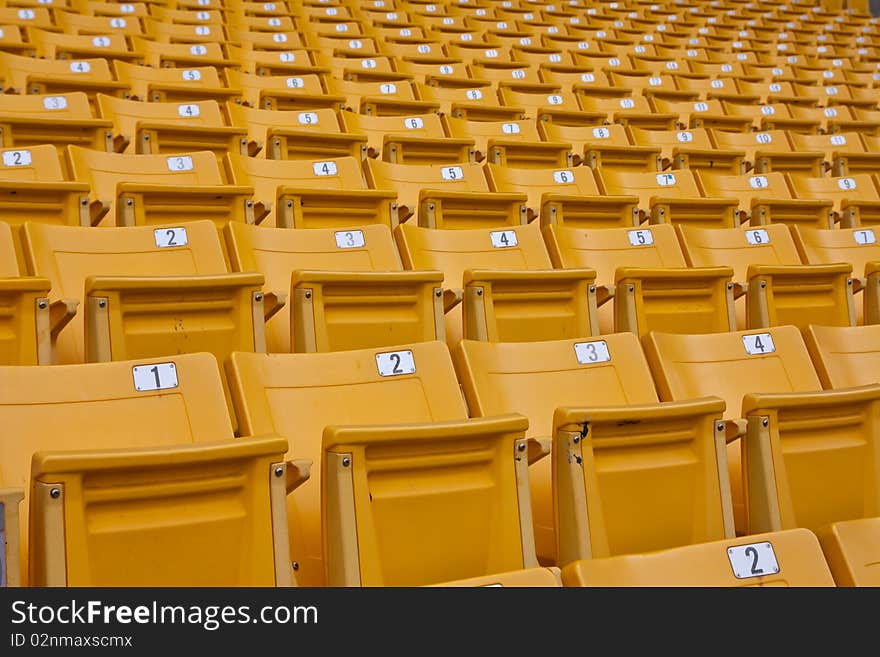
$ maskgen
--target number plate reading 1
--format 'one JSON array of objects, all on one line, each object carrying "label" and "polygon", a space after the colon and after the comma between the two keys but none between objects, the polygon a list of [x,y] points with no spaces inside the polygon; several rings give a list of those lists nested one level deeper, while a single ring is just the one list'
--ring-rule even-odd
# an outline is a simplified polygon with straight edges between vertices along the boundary
[{"label": "number plate reading 1", "polygon": [[764,542],[728,548],[727,553],[735,578],[742,579],[777,574],[780,569],[772,545],[768,542]]},{"label": "number plate reading 1", "polygon": [[404,119],[404,124],[407,129],[424,129],[424,120],[420,117],[410,117]]},{"label": "number plate reading 1", "polygon": [[853,233],[855,242],[860,245],[865,245],[876,244],[877,241],[876,236],[873,230],[858,230]]},{"label": "number plate reading 1", "polygon": [[193,161],[191,156],[175,156],[167,158],[167,166],[170,171],[191,171],[194,167]]},{"label": "number plate reading 1", "polygon": [[174,388],[178,387],[178,379],[174,363],[158,363],[153,365],[135,366],[132,371],[135,389],[138,391],[150,391]]},{"label": "number plate reading 1", "polygon": [[335,233],[335,239],[337,247],[341,249],[361,248],[365,246],[365,238],[362,230],[352,230],[350,231],[339,231]]},{"label": "number plate reading 1", "polygon": [[51,110],[59,110],[66,109],[68,105],[66,97],[62,96],[51,96],[43,99],[43,103],[44,109]]},{"label": "number plate reading 1", "polygon": [[29,166],[32,162],[31,152],[28,150],[15,150],[13,151],[4,151],[2,154],[3,165],[9,167],[20,166]]},{"label": "number plate reading 1", "polygon": [[657,184],[660,186],[672,186],[676,184],[676,179],[674,174],[670,173],[665,173],[661,174],[657,174],[656,177]]},{"label": "number plate reading 1", "polygon": [[195,104],[185,104],[183,105],[179,105],[178,110],[180,116],[185,118],[186,117],[196,117],[200,116],[200,109],[199,105]]},{"label": "number plate reading 1", "polygon": [[451,167],[445,167],[441,168],[441,175],[442,179],[447,180],[461,180],[464,178],[462,168],[457,166]]},{"label": "number plate reading 1", "polygon": [[602,340],[591,342],[578,343],[574,344],[577,360],[581,364],[587,364],[605,362],[609,362],[611,358],[606,342]]},{"label": "number plate reading 1", "polygon": [[741,336],[742,338],[746,352],[750,355],[758,355],[771,353],[775,352],[775,347],[770,333],[761,333]]},{"label": "number plate reading 1", "polygon": [[411,350],[396,352],[389,352],[376,354],[376,361],[379,374],[384,377],[391,376],[395,376],[415,373],[416,369],[412,352]]},{"label": "number plate reading 1", "polygon": [[184,246],[188,244],[188,239],[185,227],[175,227],[173,228],[163,228],[154,230],[154,234],[156,246],[160,248],[175,247]]},{"label": "number plate reading 1", "polygon": [[518,242],[516,232],[511,230],[505,230],[503,231],[496,231],[490,232],[490,237],[491,243],[494,248],[506,248],[518,246]]},{"label": "number plate reading 1", "polygon": [[337,175],[337,169],[336,162],[332,161],[328,161],[324,162],[317,162],[313,163],[313,171],[315,176],[333,176]]},{"label": "number plate reading 1", "polygon": [[768,233],[765,229],[746,230],[746,236],[748,244],[753,245],[760,245],[769,244],[771,241]]},{"label": "number plate reading 1", "polygon": [[561,170],[557,171],[554,171],[553,174],[554,181],[558,184],[569,184],[573,183],[574,179],[573,172],[570,170]]},{"label": "number plate reading 1", "polygon": [[643,230],[634,230],[628,231],[628,235],[629,241],[632,246],[645,246],[654,244],[653,235],[651,231],[642,229]]}]

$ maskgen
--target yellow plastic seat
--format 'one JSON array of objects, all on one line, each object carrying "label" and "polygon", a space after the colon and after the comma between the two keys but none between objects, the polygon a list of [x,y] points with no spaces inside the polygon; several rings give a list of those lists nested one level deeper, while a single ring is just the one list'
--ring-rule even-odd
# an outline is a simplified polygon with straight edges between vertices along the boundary
[{"label": "yellow plastic seat", "polygon": [[880,225],[880,198],[875,177],[868,174],[859,174],[837,177],[812,177],[794,176],[790,177],[790,187],[798,199],[826,199],[833,202],[833,208],[842,227],[848,227]]},{"label": "yellow plastic seat", "polygon": [[[743,166],[744,153],[741,151],[717,149],[712,143],[708,131],[702,128],[673,131],[657,130],[646,130],[631,126],[626,129],[633,145],[641,147],[660,148],[660,169],[672,168],[677,169],[707,170],[732,173],[739,173]],[[611,131],[615,126],[608,126]]]},{"label": "yellow plastic seat", "polygon": [[25,54],[33,48],[29,43],[24,40],[25,29],[17,25],[13,25],[6,23],[2,23],[2,28],[0,28],[0,45],[3,51],[15,54]]},{"label": "yellow plastic seat", "polygon": [[499,83],[511,82],[525,84],[540,84],[537,68],[524,62],[506,62],[483,59],[469,64],[467,68],[472,78],[489,80]]},{"label": "yellow plastic seat", "polygon": [[397,67],[399,72],[408,76],[418,82],[425,82],[432,77],[436,77],[455,82],[457,85],[466,84],[466,81],[472,78],[495,80],[494,78],[485,78],[469,73],[469,68],[462,60],[441,55],[433,56],[401,57],[398,61]]},{"label": "yellow plastic seat", "polygon": [[344,96],[327,94],[318,75],[314,74],[307,74],[288,76],[260,76],[229,70],[226,75],[230,85],[242,90],[241,94],[245,102],[251,107],[272,110],[312,110],[318,108],[342,109],[347,101]]},{"label": "yellow plastic seat", "polygon": [[800,151],[820,151],[824,153],[826,168],[830,170],[832,176],[843,176],[876,172],[880,163],[880,154],[868,152],[858,133],[850,132],[828,135],[808,135],[793,133],[788,136],[795,148]]},{"label": "yellow plastic seat", "polygon": [[261,271],[266,275],[265,296],[277,300],[289,299],[290,310],[273,315],[267,325],[267,345],[271,353],[348,350],[443,339],[441,285],[443,278],[438,271],[418,272],[403,271],[388,226],[375,225],[339,230],[332,228],[301,230],[276,229],[230,224],[224,232],[233,270],[243,272]]},{"label": "yellow plastic seat", "polygon": [[693,171],[684,169],[658,173],[623,171],[602,168],[598,173],[600,189],[604,194],[638,196],[639,207],[649,218],[652,223],[688,224],[719,227],[735,227],[737,223],[736,211],[739,201],[732,199],[702,197]]},{"label": "yellow plastic seat", "polygon": [[651,102],[656,112],[676,115],[678,124],[684,129],[691,128],[711,128],[733,130],[746,130],[752,121],[744,117],[728,116],[725,112],[720,100],[715,99],[684,102],[678,101],[671,102],[655,97]]},{"label": "yellow plastic seat", "polygon": [[524,118],[524,108],[502,106],[499,100],[495,83],[487,81],[472,80],[466,87],[443,86],[421,83],[417,83],[416,87],[420,98],[438,105],[440,111],[444,114],[458,118],[466,118],[474,120],[499,121],[516,121]]},{"label": "yellow plastic seat", "polygon": [[0,52],[0,71],[6,92],[33,94],[59,95],[75,92],[85,92],[93,104],[96,93],[120,96],[129,88],[128,82],[115,81],[106,59],[56,60],[46,60]]},{"label": "yellow plastic seat", "polygon": [[587,268],[564,271],[553,270],[537,224],[497,229],[443,230],[420,227],[406,223],[395,228],[395,236],[404,266],[411,270],[438,270],[443,272],[447,335],[447,342],[454,346],[461,337],[498,342],[532,341],[593,335],[597,331],[594,282],[595,272]]},{"label": "yellow plastic seat", "polygon": [[369,158],[365,163],[365,175],[370,188],[392,191],[397,194],[400,220],[413,215],[421,226],[439,228],[466,228],[516,226],[527,222],[527,197],[523,194],[492,193],[481,166],[475,163],[424,165],[393,164]]},{"label": "yellow plastic seat", "polygon": [[528,118],[536,118],[540,115],[552,115],[564,113],[580,112],[578,99],[572,92],[554,84],[536,82],[531,84],[526,84],[522,82],[512,82],[504,80],[498,83],[499,96],[503,104],[512,107],[523,107]]},{"label": "yellow plastic seat", "polygon": [[677,114],[670,112],[655,111],[646,98],[640,96],[616,98],[593,97],[581,94],[579,100],[581,108],[586,113],[605,113],[605,123],[617,123],[650,129],[676,129]]},{"label": "yellow plastic seat", "polygon": [[[237,34],[227,34],[227,30],[221,26],[176,24],[160,22],[154,19],[146,18],[143,21],[145,32],[148,38],[158,43],[181,44],[199,44],[216,42],[224,43],[231,38],[236,38]],[[272,35],[267,35],[270,43]]]},{"label": "yellow plastic seat", "polygon": [[[91,16],[70,12],[58,12],[55,17],[59,27],[67,34],[82,34],[93,35],[116,34],[131,36],[144,34],[144,29],[140,17],[136,16],[117,17],[101,16]],[[38,27],[48,27],[44,25],[34,25]]]},{"label": "yellow plastic seat", "polygon": [[729,266],[733,268],[737,296],[745,295],[745,308],[740,303],[737,324],[740,329],[787,325],[805,328],[819,317],[828,325],[845,326],[853,324],[855,319],[851,280],[852,266],[846,263],[804,265],[787,226],[775,224],[734,229],[704,229],[685,225],[678,228],[682,247],[689,265],[698,267]]},{"label": "yellow plastic seat", "polygon": [[204,100],[213,100],[221,103],[242,95],[238,88],[228,88],[221,80],[216,68],[208,66],[178,69],[141,66],[116,60],[113,65],[119,81],[131,90],[128,97],[135,100],[176,103],[196,102]]},{"label": "yellow plastic seat", "polygon": [[53,15],[48,7],[21,8],[17,7],[4,6],[0,11],[0,25],[20,26],[21,28],[32,27],[51,30],[59,30],[53,21]]},{"label": "yellow plastic seat", "polygon": [[[800,132],[815,133],[822,125],[822,110],[815,108],[811,109],[792,104],[777,102],[762,104],[742,104],[732,100],[722,102],[726,114],[730,116],[743,117],[751,119],[751,131],[765,132],[773,130],[785,130],[793,132]],[[820,112],[818,116],[813,111]]]},{"label": "yellow plastic seat", "polygon": [[[261,434],[266,426],[295,435],[295,454],[323,463],[288,499],[291,559],[300,585],[409,585],[438,583],[537,567],[528,498],[525,419],[517,415],[469,421],[446,345],[435,342],[400,346],[391,351],[368,350],[314,354],[264,355],[234,354],[227,367],[245,434]],[[378,459],[396,466],[378,478],[373,475]]]},{"label": "yellow plastic seat", "polygon": [[7,551],[20,541],[20,558],[8,562],[8,585],[48,586],[287,586],[294,582],[288,558],[286,519],[284,514],[285,482],[309,471],[284,462],[287,440],[274,436],[235,440],[227,414],[217,411],[224,403],[217,362],[210,354],[188,354],[149,360],[51,367],[0,367],[0,416],[18,439],[0,444],[0,487],[26,497],[19,515],[21,529],[12,523],[19,505],[6,500]]},{"label": "yellow plastic seat", "polygon": [[512,121],[480,121],[444,116],[442,118],[447,132],[451,137],[474,140],[477,161],[485,160],[499,165],[524,168],[536,168],[554,166],[570,166],[572,144],[554,141],[542,141],[535,121],[527,119]]},{"label": "yellow plastic seat", "polygon": [[611,69],[608,73],[611,84],[617,87],[621,87],[648,98],[657,98],[665,100],[695,100],[699,97],[698,93],[676,83],[676,78],[665,73],[657,75],[653,71],[631,70],[617,70]]},{"label": "yellow plastic seat", "polygon": [[[581,228],[563,224],[546,226],[544,233],[553,265],[560,268],[592,267],[596,272],[600,333],[629,331],[641,336],[653,330],[680,332],[708,332],[732,330],[735,326],[732,277],[733,270],[726,266],[688,268],[672,226],[663,224],[642,228]],[[613,298],[613,311],[609,302]]]},{"label": "yellow plastic seat", "polygon": [[880,325],[873,325],[853,327],[837,327],[815,324],[808,327],[803,333],[805,341],[820,380],[825,389],[840,389],[880,383]]},{"label": "yellow plastic seat", "polygon": [[221,226],[228,221],[254,223],[253,188],[226,184],[215,155],[209,151],[204,151],[166,155],[132,155],[93,151],[70,145],[67,150],[68,162],[75,180],[89,183],[92,191],[89,199],[92,204],[106,210],[107,216],[103,221],[103,225],[136,226],[176,223],[211,218]]},{"label": "yellow plastic seat", "polygon": [[266,160],[229,154],[226,158],[226,165],[234,182],[254,189],[256,218],[260,218],[261,225],[288,228],[344,228],[380,223],[393,227],[398,221],[395,192],[366,189],[359,159],[348,157],[325,160]]},{"label": "yellow plastic seat", "polygon": [[138,37],[131,37],[132,46],[143,64],[156,68],[180,68],[184,69],[196,67],[208,66],[223,70],[234,65],[233,61],[227,58],[220,41],[197,43],[162,43]]},{"label": "yellow plastic seat", "polygon": [[121,153],[158,154],[188,153],[194,151],[212,151],[219,157],[228,152],[243,152],[246,147],[246,132],[242,129],[225,125],[220,107],[216,101],[190,102],[186,103],[148,102],[121,99],[99,94],[96,101],[102,118],[112,120],[114,131],[114,150]]},{"label": "yellow plastic seat", "polygon": [[136,52],[130,50],[125,35],[118,33],[106,33],[99,35],[86,35],[64,34],[31,28],[27,29],[28,40],[32,45],[34,54],[38,57],[61,60],[100,58],[110,58],[126,60],[134,60],[140,55]]},{"label": "yellow plastic seat", "polygon": [[377,75],[366,78],[363,72],[359,72],[356,79],[349,79],[352,74],[344,74],[344,80],[333,77],[324,78],[328,94],[344,97],[346,109],[356,113],[374,116],[396,116],[433,113],[438,109],[438,104],[428,101],[419,100],[412,80],[407,75],[391,71],[381,77]]},{"label": "yellow plastic seat", "polygon": [[632,171],[655,171],[660,169],[660,153],[658,148],[651,146],[635,146],[630,144],[628,135],[623,125],[612,125],[595,127],[587,125],[581,126],[565,125],[555,121],[542,124],[542,129],[547,138],[569,138],[581,155],[584,164],[594,169],[610,169]]},{"label": "yellow plastic seat", "polygon": [[411,164],[433,164],[449,162],[464,162],[473,161],[475,155],[474,140],[470,138],[461,138],[448,136],[439,116],[434,113],[403,116],[371,116],[349,112],[344,112],[340,114],[346,133],[367,135],[368,153],[371,157],[379,156],[386,161],[394,163]]},{"label": "yellow plastic seat", "polygon": [[588,167],[523,169],[489,163],[483,166],[491,189],[497,192],[526,194],[530,220],[539,216],[541,224],[558,223],[577,226],[607,227],[638,224],[637,198],[632,196],[613,196],[600,194],[594,172]]},{"label": "yellow plastic seat", "polygon": [[269,51],[257,50],[231,45],[227,45],[226,49],[232,62],[237,62],[242,72],[266,76],[308,74],[325,74],[330,72],[328,68],[318,63],[318,55],[315,51],[304,48],[293,48],[285,50]]},{"label": "yellow plastic seat", "polygon": [[719,130],[712,130],[711,135],[716,147],[727,150],[740,150],[744,152],[746,162],[750,164],[749,169],[757,173],[766,173],[772,171],[795,172],[799,175],[821,176],[823,172],[823,154],[818,151],[801,152],[795,150],[788,138],[788,134],[782,130],[772,130],[761,132],[730,132]]}]

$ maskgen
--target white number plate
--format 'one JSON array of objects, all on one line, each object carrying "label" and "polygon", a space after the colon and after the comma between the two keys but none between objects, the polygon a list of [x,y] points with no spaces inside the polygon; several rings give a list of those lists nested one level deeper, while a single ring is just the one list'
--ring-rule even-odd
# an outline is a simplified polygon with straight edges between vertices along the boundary
[{"label": "white number plate", "polygon": [[608,139],[610,136],[610,130],[606,128],[593,128],[592,131],[593,137],[597,139]]},{"label": "white number plate", "polygon": [[404,124],[407,129],[424,129],[424,120],[420,117],[409,117],[404,119]]},{"label": "white number plate", "polygon": [[765,542],[727,548],[728,556],[735,578],[742,579],[777,574],[780,569],[771,543]]},{"label": "white number plate", "polygon": [[608,362],[612,359],[606,343],[603,339],[598,341],[578,343],[574,345],[577,359],[580,364],[587,364],[604,362]]},{"label": "white number plate", "polygon": [[518,123],[506,123],[502,124],[502,134],[520,134],[521,131]]},{"label": "white number plate", "polygon": [[763,229],[746,230],[746,236],[748,244],[753,245],[760,245],[769,244],[771,240],[768,232]]},{"label": "white number plate", "polygon": [[184,105],[179,105],[178,110],[179,116],[186,118],[187,117],[196,117],[200,116],[200,109],[199,105],[195,104],[182,104]]},{"label": "white number plate", "polygon": [[554,181],[558,184],[571,184],[574,180],[574,176],[572,170],[560,170],[558,171],[554,171],[553,174]]},{"label": "white number plate", "polygon": [[771,353],[775,352],[775,346],[773,342],[772,337],[769,333],[762,333],[741,336],[747,354],[752,355],[758,355]]},{"label": "white number plate", "polygon": [[378,372],[382,377],[395,376],[415,373],[416,369],[412,352],[413,351],[407,350],[406,351],[388,352],[376,354],[376,360]]},{"label": "white number plate", "polygon": [[642,230],[634,230],[628,231],[628,235],[629,241],[632,246],[645,246],[654,244],[653,235],[650,230],[640,229]]},{"label": "white number plate", "polygon": [[167,166],[170,171],[191,171],[194,167],[193,161],[191,156],[174,156],[167,158]]},{"label": "white number plate", "polygon": [[136,366],[132,369],[135,389],[138,391],[150,391],[174,388],[178,387],[178,379],[174,363],[157,363],[152,365]]},{"label": "white number plate", "polygon": [[73,73],[89,73],[91,70],[90,63],[86,61],[74,61],[70,63],[69,69]]},{"label": "white number plate", "polygon": [[855,242],[860,245],[865,245],[876,244],[877,242],[876,236],[873,230],[858,230],[853,233]]},{"label": "white number plate", "polygon": [[4,151],[2,154],[3,165],[9,167],[22,166],[29,166],[32,162],[31,152],[28,150],[15,150],[13,151]]},{"label": "white number plate", "polygon": [[313,163],[313,171],[315,176],[334,176],[338,174],[336,162],[332,161],[326,161],[324,162],[317,162]]},{"label": "white number plate", "polygon": [[68,105],[67,100],[65,96],[51,96],[43,99],[43,108],[49,110],[59,110],[66,109]]},{"label": "white number plate", "polygon": [[656,174],[656,181],[659,186],[672,186],[676,184],[676,179],[674,174],[669,173]]},{"label": "white number plate", "polygon": [[154,234],[156,246],[160,248],[175,247],[184,246],[188,244],[187,233],[185,227],[175,227],[173,228],[163,228],[154,230]]},{"label": "white number plate", "polygon": [[188,69],[182,71],[181,75],[183,80],[190,81],[197,81],[201,80],[201,71],[194,69]]},{"label": "white number plate", "polygon": [[749,182],[750,186],[754,189],[764,189],[768,187],[768,181],[766,177],[758,175],[760,176],[753,176],[749,177]]},{"label": "white number plate", "polygon": [[318,115],[313,112],[303,112],[298,114],[298,123],[305,125],[317,124],[319,121]]},{"label": "white number plate", "polygon": [[677,133],[677,140],[682,143],[689,143],[693,142],[694,137],[692,132],[687,131],[682,131]]},{"label": "white number plate", "polygon": [[842,190],[853,190],[857,188],[856,181],[852,178],[846,177],[838,179],[838,187]]},{"label": "white number plate", "polygon": [[516,232],[512,230],[506,230],[502,231],[496,231],[490,232],[490,239],[491,243],[494,248],[503,248],[514,247],[518,245],[518,242]]},{"label": "white number plate", "polygon": [[335,233],[335,239],[337,247],[341,249],[361,248],[365,246],[365,239],[363,231],[359,230],[351,230],[349,231],[339,231]]},{"label": "white number plate", "polygon": [[462,180],[464,177],[462,168],[458,166],[451,167],[445,167],[441,168],[441,175],[442,179],[447,180]]}]

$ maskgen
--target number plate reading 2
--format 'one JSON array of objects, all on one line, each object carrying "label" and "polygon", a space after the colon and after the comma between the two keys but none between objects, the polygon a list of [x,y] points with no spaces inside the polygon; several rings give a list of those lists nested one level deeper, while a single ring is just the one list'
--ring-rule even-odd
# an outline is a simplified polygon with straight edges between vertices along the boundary
[{"label": "number plate reading 2", "polygon": [[750,355],[758,355],[771,353],[775,352],[775,347],[770,333],[761,333],[741,336],[742,338],[746,352]]},{"label": "number plate reading 2", "polygon": [[505,248],[517,246],[518,244],[517,236],[514,230],[505,230],[503,231],[496,231],[490,232],[490,238],[493,248]]},{"label": "number plate reading 2", "polygon": [[382,377],[412,374],[416,371],[413,355],[409,349],[405,351],[380,353],[376,355],[377,370]]},{"label": "number plate reading 2", "polygon": [[163,228],[154,230],[154,234],[156,246],[160,248],[175,247],[184,246],[188,244],[188,239],[185,227],[175,227],[173,228]]},{"label": "number plate reading 2", "polygon": [[3,165],[8,167],[23,166],[28,166],[32,164],[31,152],[28,150],[15,150],[11,151],[4,151],[2,155]]},{"label": "number plate reading 2", "polygon": [[153,365],[136,366],[132,369],[135,389],[138,391],[150,391],[174,388],[178,387],[178,380],[175,365],[172,363],[158,363]]},{"label": "number plate reading 2", "polygon": [[606,342],[602,340],[590,342],[578,343],[574,344],[577,359],[580,364],[588,364],[604,362],[609,362],[611,358]]},{"label": "number plate reading 2", "polygon": [[351,230],[349,231],[339,231],[335,233],[335,239],[337,247],[341,249],[360,248],[365,246],[365,238],[362,230]]},{"label": "number plate reading 2", "polygon": [[764,542],[728,548],[727,552],[735,577],[739,579],[743,579],[776,574],[780,569],[772,545],[768,542]]}]

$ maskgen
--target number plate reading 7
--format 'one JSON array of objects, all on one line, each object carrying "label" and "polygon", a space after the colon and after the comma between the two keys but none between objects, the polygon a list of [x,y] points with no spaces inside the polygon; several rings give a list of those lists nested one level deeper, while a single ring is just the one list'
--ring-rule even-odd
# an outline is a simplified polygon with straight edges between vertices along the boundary
[{"label": "number plate reading 7", "polygon": [[574,344],[577,361],[581,364],[588,364],[605,362],[609,362],[611,358],[606,342],[602,340],[590,342],[578,343]]},{"label": "number plate reading 7", "polygon": [[382,377],[391,376],[395,376],[415,373],[416,370],[412,351],[407,350],[405,351],[380,353],[376,355],[376,360],[378,372]]},{"label": "number plate reading 7", "polygon": [[490,238],[493,248],[503,248],[514,247],[518,245],[517,235],[516,235],[515,231],[509,230],[497,231],[490,232]]},{"label": "number plate reading 7", "polygon": [[775,352],[775,347],[770,333],[755,334],[742,336],[743,344],[748,355],[761,355]]},{"label": "number plate reading 7", "polygon": [[780,569],[772,545],[768,542],[764,542],[728,548],[727,553],[735,578],[742,579],[777,574]]},{"label": "number plate reading 7", "polygon": [[185,227],[176,227],[174,228],[163,228],[154,230],[154,234],[156,246],[160,248],[183,246],[189,244]]},{"label": "number plate reading 7", "polygon": [[857,244],[862,245],[876,244],[877,241],[875,233],[871,230],[858,230],[853,232],[854,239]]},{"label": "number plate reading 7", "polygon": [[158,363],[151,365],[137,366],[132,369],[135,389],[138,391],[150,391],[174,388],[178,387],[178,379],[174,363]]},{"label": "number plate reading 7", "polygon": [[365,246],[365,238],[362,230],[352,230],[350,231],[339,231],[335,233],[335,239],[337,247],[341,249],[360,248]]}]

